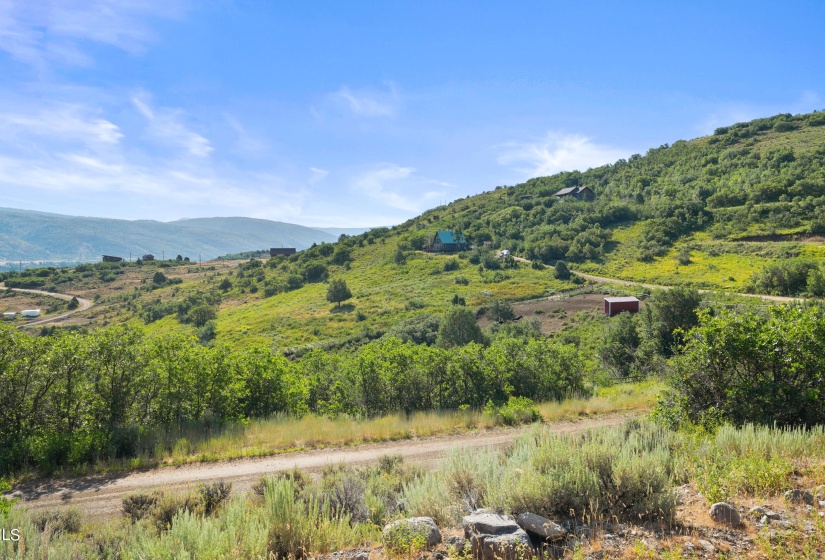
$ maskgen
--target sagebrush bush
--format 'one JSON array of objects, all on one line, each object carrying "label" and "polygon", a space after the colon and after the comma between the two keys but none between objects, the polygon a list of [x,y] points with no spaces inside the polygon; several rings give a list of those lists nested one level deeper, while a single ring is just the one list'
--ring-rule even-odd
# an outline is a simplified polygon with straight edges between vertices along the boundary
[{"label": "sagebrush bush", "polygon": [[223,503],[228,499],[232,488],[233,484],[220,480],[209,484],[201,484],[199,488],[199,495],[203,510],[204,515],[210,515]]},{"label": "sagebrush bush", "polygon": [[35,526],[39,531],[44,532],[48,531],[53,535],[65,533],[77,533],[80,531],[82,518],[80,511],[74,508],[62,510],[52,510],[39,512],[34,515],[32,520]]},{"label": "sagebrush bush", "polygon": [[140,493],[125,496],[122,501],[122,510],[124,515],[134,523],[142,519],[148,515],[153,507],[158,503],[158,494]]}]

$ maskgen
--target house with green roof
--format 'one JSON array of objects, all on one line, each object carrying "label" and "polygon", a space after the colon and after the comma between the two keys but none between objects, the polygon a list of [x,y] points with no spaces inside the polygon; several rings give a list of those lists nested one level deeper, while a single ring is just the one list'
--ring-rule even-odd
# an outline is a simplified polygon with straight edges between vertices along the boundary
[{"label": "house with green roof", "polygon": [[456,234],[451,231],[437,231],[432,241],[431,246],[432,251],[437,252],[443,252],[462,251],[467,249],[467,243],[465,237],[462,233]]}]

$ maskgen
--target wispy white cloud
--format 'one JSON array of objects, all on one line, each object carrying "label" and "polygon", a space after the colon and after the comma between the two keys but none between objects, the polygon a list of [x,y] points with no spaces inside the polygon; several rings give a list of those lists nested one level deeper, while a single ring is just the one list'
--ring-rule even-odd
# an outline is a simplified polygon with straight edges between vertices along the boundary
[{"label": "wispy white cloud", "polygon": [[153,109],[148,102],[136,95],[131,101],[148,122],[148,130],[153,137],[166,144],[181,147],[190,154],[199,157],[208,157],[213,150],[209,140],[186,127],[183,123],[184,113],[180,110],[163,108],[159,109]]},{"label": "wispy white cloud", "polygon": [[363,195],[385,206],[410,212],[418,212],[431,206],[433,201],[445,197],[445,190],[432,190],[433,185],[439,183],[429,179],[414,176],[415,169],[411,167],[403,167],[395,164],[385,163],[364,170],[353,177],[351,181],[351,191],[357,194]]},{"label": "wispy white cloud", "polygon": [[398,100],[399,96],[396,87],[390,83],[388,92],[371,91],[365,90],[354,91],[346,86],[342,86],[337,92],[333,94],[332,98],[347,107],[350,112],[358,116],[367,117],[391,117],[395,116],[398,108]]},{"label": "wispy white cloud", "polygon": [[583,170],[613,162],[630,155],[633,151],[596,144],[588,137],[576,134],[566,134],[558,132],[549,132],[544,138],[533,142],[509,142],[501,146],[502,150],[496,161],[501,165],[511,167],[529,176],[539,176],[550,175],[562,171]]},{"label": "wispy white cloud", "polygon": [[60,104],[37,110],[27,108],[15,113],[0,113],[0,128],[16,135],[29,135],[79,141],[86,143],[117,144],[124,136],[119,127],[110,121],[101,117],[94,111],[80,105]]},{"label": "wispy white cloud", "polygon": [[309,180],[310,183],[316,183],[324,179],[328,175],[329,171],[319,168],[311,167],[309,169],[311,173]]},{"label": "wispy white cloud", "polygon": [[267,142],[255,135],[249,132],[247,128],[237,119],[231,115],[225,114],[224,118],[236,135],[236,137],[233,148],[233,152],[245,156],[252,156],[254,157],[261,156],[267,153],[269,149]]},{"label": "wispy white cloud", "polygon": [[19,61],[41,67],[53,62],[84,66],[92,65],[92,59],[82,51],[82,42],[86,41],[104,44],[135,54],[142,52],[154,38],[148,22],[158,19],[179,18],[186,12],[189,0],[0,0],[0,50],[6,51]]}]

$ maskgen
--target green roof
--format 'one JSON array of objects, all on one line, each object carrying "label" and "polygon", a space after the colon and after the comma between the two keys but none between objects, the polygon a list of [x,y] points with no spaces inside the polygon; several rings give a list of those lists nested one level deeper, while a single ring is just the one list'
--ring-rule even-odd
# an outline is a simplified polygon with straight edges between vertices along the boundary
[{"label": "green roof", "polygon": [[463,244],[467,242],[463,234],[459,234],[457,238],[452,231],[438,231],[436,234],[443,244]]}]

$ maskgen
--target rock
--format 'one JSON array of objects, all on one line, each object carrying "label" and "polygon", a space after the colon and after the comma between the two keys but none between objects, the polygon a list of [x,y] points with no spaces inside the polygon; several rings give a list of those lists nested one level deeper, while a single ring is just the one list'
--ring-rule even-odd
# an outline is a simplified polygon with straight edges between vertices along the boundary
[{"label": "rock", "polygon": [[392,546],[393,540],[411,533],[418,534],[422,534],[425,538],[425,544],[427,548],[435,546],[441,542],[442,538],[441,534],[433,519],[429,517],[414,517],[395,521],[385,526],[382,535],[385,546]]},{"label": "rock", "polygon": [[793,528],[793,524],[789,521],[779,521],[775,522],[776,526],[787,530]]},{"label": "rock", "polygon": [[711,553],[715,552],[716,550],[715,546],[713,544],[706,540],[698,540],[699,545],[703,548],[706,552]]},{"label": "rock", "polygon": [[463,526],[465,533],[465,537],[469,539],[472,534],[501,535],[515,532],[521,528],[511,516],[504,516],[492,513],[475,511],[473,514],[463,517]]},{"label": "rock", "polygon": [[487,536],[484,540],[482,548],[481,560],[521,560],[532,557],[532,547],[528,534],[523,530],[519,529],[518,531],[501,535],[491,536]]},{"label": "rock", "polygon": [[821,508],[825,508],[825,500],[819,500],[819,507]]},{"label": "rock", "polygon": [[463,526],[466,538],[470,543],[472,552],[475,557],[484,560],[514,560],[532,555],[531,543],[528,535],[516,522],[512,517],[485,512],[477,512],[463,518]]},{"label": "rock", "polygon": [[784,497],[786,501],[793,503],[804,503],[810,505],[814,505],[814,495],[810,491],[795,489],[785,492]]},{"label": "rock", "polygon": [[691,551],[695,550],[695,546],[692,542],[688,541],[686,541],[683,546],[686,550]]},{"label": "rock", "polygon": [[759,523],[763,525],[765,525],[769,523],[770,522],[770,518],[766,515],[763,515],[760,519]]},{"label": "rock", "polygon": [[813,493],[815,497],[817,497],[821,499],[825,498],[825,485],[820,485],[813,489],[812,493]]},{"label": "rock", "polygon": [[351,558],[351,560],[368,560],[369,558],[369,552],[363,551],[362,551],[355,553]]},{"label": "rock", "polygon": [[731,526],[737,526],[741,524],[741,519],[739,514],[733,506],[724,502],[720,502],[712,505],[709,511],[709,515],[714,521]]},{"label": "rock", "polygon": [[764,508],[760,506],[756,506],[756,507],[751,508],[748,512],[749,515],[753,517],[761,517],[766,515],[768,511]]},{"label": "rock", "polygon": [[561,526],[550,520],[535,514],[529,513],[522,513],[516,519],[516,523],[526,532],[546,540],[551,541],[562,539],[567,535],[567,531]]},{"label": "rock", "polygon": [[452,547],[455,551],[460,553],[464,548],[466,544],[466,540],[459,536],[455,535],[449,537],[444,540],[444,544],[448,547]]}]

